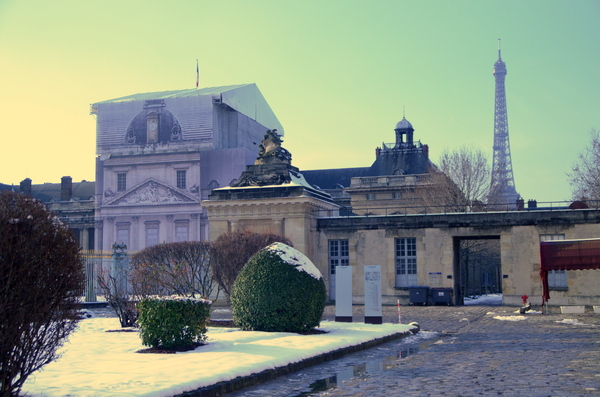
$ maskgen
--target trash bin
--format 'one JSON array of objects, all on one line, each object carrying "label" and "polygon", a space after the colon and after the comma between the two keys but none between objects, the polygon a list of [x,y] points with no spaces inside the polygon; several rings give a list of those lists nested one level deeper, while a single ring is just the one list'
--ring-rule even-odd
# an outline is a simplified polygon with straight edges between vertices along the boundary
[{"label": "trash bin", "polygon": [[451,288],[432,288],[432,304],[434,305],[439,304],[437,303],[451,305],[452,301],[452,295],[453,289]]},{"label": "trash bin", "polygon": [[411,305],[416,304],[427,305],[429,287],[425,286],[413,286],[409,288],[409,299]]}]

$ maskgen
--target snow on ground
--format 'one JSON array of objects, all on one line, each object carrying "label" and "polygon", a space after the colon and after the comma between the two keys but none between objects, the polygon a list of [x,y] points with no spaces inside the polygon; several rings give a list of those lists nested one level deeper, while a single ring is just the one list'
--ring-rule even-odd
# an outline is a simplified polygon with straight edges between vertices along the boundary
[{"label": "snow on ground", "polygon": [[358,323],[341,323],[322,321],[320,329],[328,332],[324,334],[302,335],[290,333],[266,333],[227,328],[208,328],[208,344],[188,352],[173,354],[143,354],[135,352],[144,348],[137,332],[104,332],[121,329],[117,318],[92,318],[81,321],[79,327],[62,349],[62,357],[30,376],[23,388],[23,394],[30,396],[147,396],[170,396],[276,367],[282,366],[324,353],[400,332],[407,332],[413,327],[408,325],[390,324],[375,325]]},{"label": "snow on ground", "polygon": [[464,305],[481,305],[498,306],[502,306],[502,294],[490,294],[474,297],[464,297]]},{"label": "snow on ground", "polygon": [[527,319],[527,317],[521,315],[519,316],[494,316],[493,318],[498,320],[507,321],[522,321]]},{"label": "snow on ground", "polygon": [[587,325],[585,324],[580,322],[576,319],[562,319],[564,320],[556,321],[556,323],[559,323],[571,325]]}]

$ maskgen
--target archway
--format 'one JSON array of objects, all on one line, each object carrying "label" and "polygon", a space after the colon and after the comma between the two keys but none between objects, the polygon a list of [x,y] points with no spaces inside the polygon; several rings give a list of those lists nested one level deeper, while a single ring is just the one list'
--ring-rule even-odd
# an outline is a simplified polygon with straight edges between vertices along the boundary
[{"label": "archway", "polygon": [[454,252],[454,299],[456,305],[463,305],[465,297],[489,294],[502,293],[502,278],[500,248],[500,236],[462,236],[453,238]]}]

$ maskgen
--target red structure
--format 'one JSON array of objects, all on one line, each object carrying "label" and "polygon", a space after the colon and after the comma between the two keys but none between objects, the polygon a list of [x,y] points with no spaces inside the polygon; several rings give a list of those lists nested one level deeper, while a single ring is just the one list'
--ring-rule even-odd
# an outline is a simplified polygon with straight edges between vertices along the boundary
[{"label": "red structure", "polygon": [[542,304],[549,300],[548,271],[555,270],[577,270],[600,269],[600,239],[584,239],[580,240],[558,240],[543,242],[540,243],[540,254],[541,258],[540,271],[543,287],[542,300]]}]

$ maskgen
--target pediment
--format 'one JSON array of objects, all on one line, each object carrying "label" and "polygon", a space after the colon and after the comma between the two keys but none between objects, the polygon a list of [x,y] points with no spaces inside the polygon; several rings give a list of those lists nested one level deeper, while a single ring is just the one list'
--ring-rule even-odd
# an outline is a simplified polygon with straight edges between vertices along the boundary
[{"label": "pediment", "polygon": [[174,204],[199,203],[199,198],[189,193],[171,187],[161,182],[154,180],[148,180],[136,186],[130,190],[106,203],[107,206],[140,205],[157,205]]}]

